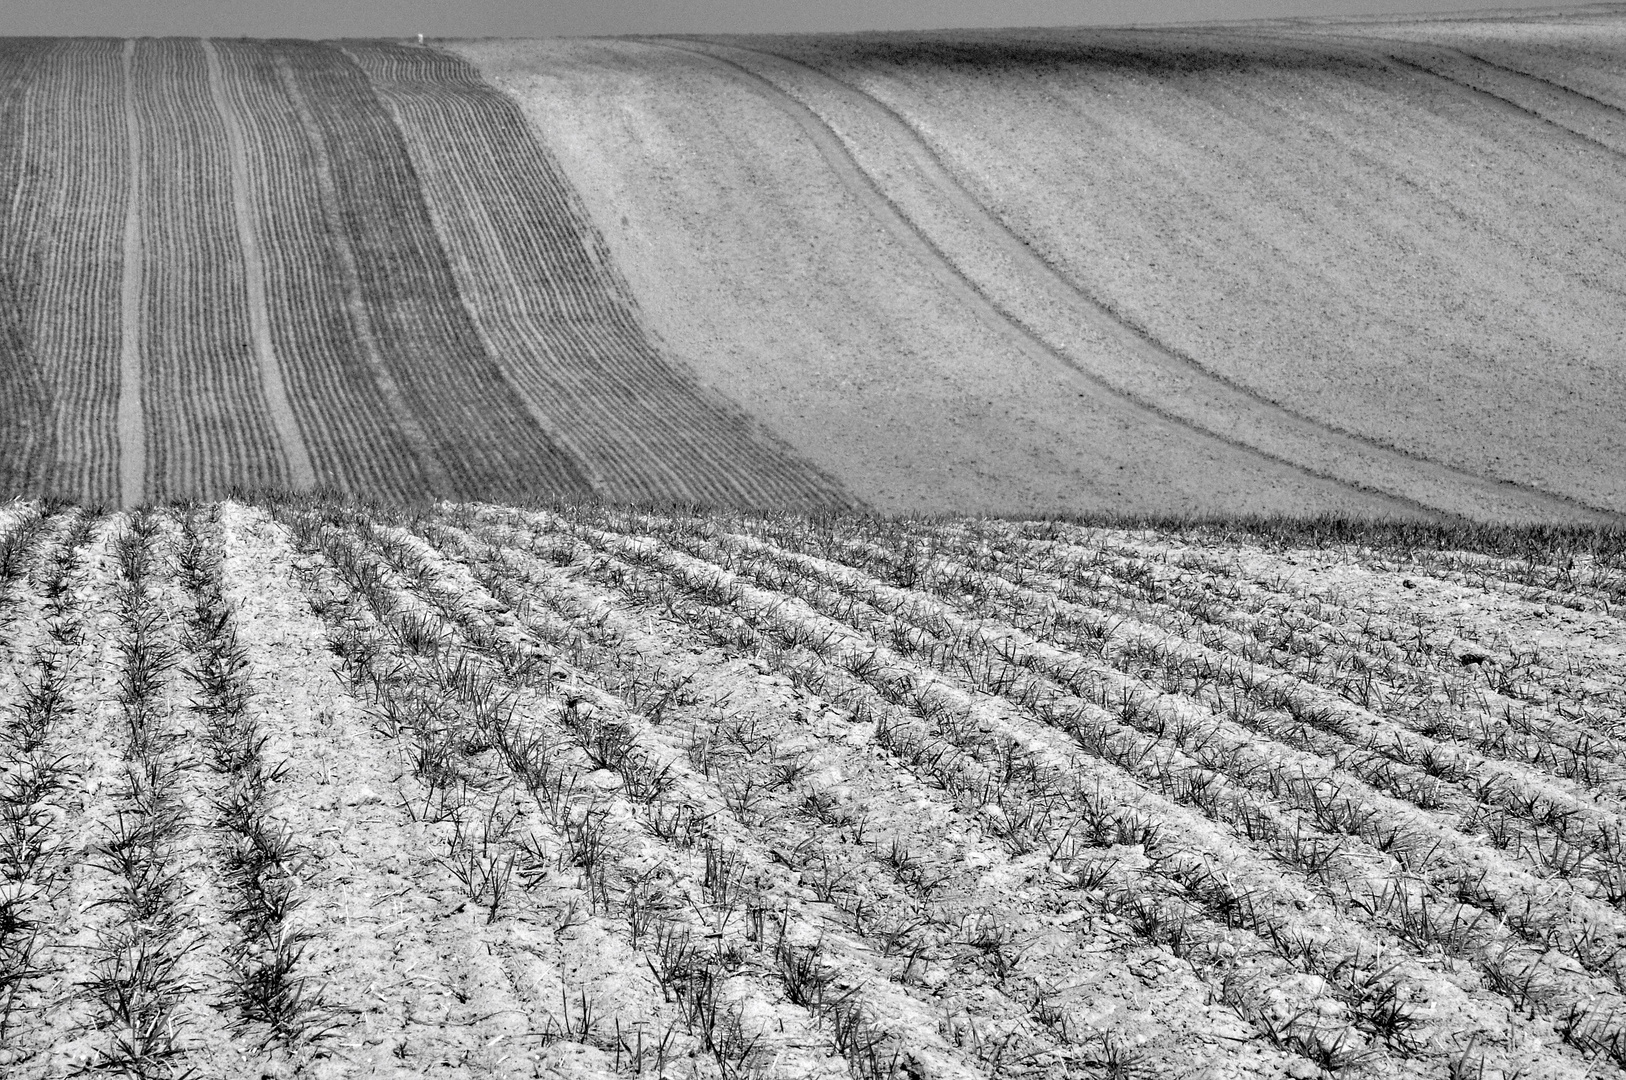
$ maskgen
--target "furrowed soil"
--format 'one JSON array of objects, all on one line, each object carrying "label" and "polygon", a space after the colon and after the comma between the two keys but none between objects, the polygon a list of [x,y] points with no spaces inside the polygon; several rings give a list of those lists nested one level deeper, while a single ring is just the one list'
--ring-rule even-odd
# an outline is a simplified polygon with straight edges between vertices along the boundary
[{"label": "furrowed soil", "polygon": [[1002,520],[651,514],[613,509],[445,504],[414,515],[309,499],[107,514],[19,502],[0,511],[0,1061],[5,1076],[824,1077],[1572,1077],[1617,1075],[1626,1059],[1626,744],[1620,727],[1626,563],[1614,533],[1492,534],[1300,525],[1123,529]]}]

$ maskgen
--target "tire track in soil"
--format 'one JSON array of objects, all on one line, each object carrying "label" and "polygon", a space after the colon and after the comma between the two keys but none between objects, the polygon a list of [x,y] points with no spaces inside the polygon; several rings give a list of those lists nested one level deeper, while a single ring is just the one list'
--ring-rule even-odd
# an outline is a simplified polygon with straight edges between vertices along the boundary
[{"label": "tire track in soil", "polygon": [[[1062,276],[957,181],[911,124],[885,103],[809,65],[774,53],[701,39],[686,42],[642,37],[644,43],[671,48],[710,62],[769,101],[797,123],[852,194],[992,329],[1029,356],[1068,367],[1101,388],[1187,430],[1348,489],[1387,496],[1405,513],[1467,512],[1469,516],[1518,519],[1580,516],[1615,521],[1621,515],[1516,482],[1479,476],[1387,445],[1299,414],[1165,346]],[[1048,343],[1039,331],[992,298],[917,225],[858,162],[826,118],[761,73],[711,49],[733,51],[794,67],[898,137],[914,167],[979,234],[978,238],[1009,259],[1032,294],[1082,316],[1113,346],[1138,362],[1129,367],[1078,357]]]},{"label": "tire track in soil", "polygon": [[140,344],[143,328],[144,293],[143,282],[144,244],[141,210],[143,196],[141,131],[135,99],[133,62],[136,43],[132,38],[124,42],[122,65],[124,84],[123,103],[127,133],[129,187],[124,226],[117,419],[119,458],[119,503],[126,509],[140,504],[145,492],[146,464],[146,431],[142,400],[142,361]]},{"label": "tire track in soil", "polygon": [[274,346],[266,288],[266,269],[260,248],[250,195],[252,187],[248,165],[246,134],[226,91],[220,58],[209,39],[200,40],[206,60],[210,95],[223,123],[229,145],[233,209],[242,256],[252,348],[257,358],[269,419],[278,441],[291,486],[298,490],[311,490],[316,484],[314,465],[294,413],[280,359]]}]

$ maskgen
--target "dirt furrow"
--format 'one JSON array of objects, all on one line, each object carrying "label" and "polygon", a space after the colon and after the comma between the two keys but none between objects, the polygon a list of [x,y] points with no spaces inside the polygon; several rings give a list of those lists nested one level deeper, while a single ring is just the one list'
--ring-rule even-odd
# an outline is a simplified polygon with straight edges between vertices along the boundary
[{"label": "dirt furrow", "polygon": [[[556,618],[571,612],[600,646],[578,648],[587,656],[602,656],[611,680],[627,679],[644,686],[664,729],[690,723],[687,756],[718,784],[727,804],[751,822],[788,870],[800,876],[804,892],[845,912],[853,928],[887,955],[903,955],[901,978],[930,988],[964,1037],[977,1030],[1004,1046],[1007,1060],[1044,1062],[1044,1070],[1092,1060],[1110,1045],[1133,1042],[1130,1015],[1074,1011],[1077,988],[1114,978],[1102,961],[1126,953],[1105,924],[1115,918],[1086,894],[1071,891],[1069,873],[1130,887],[1136,878],[1106,852],[1061,870],[1043,855],[1009,854],[975,814],[867,747],[866,726],[844,718],[845,710],[787,682],[764,665],[744,666],[670,643],[668,633],[683,633],[681,622],[657,635],[634,612],[603,608],[600,595],[522,556],[528,566],[506,561],[476,572],[506,603],[525,596],[547,596]],[[1201,983],[1175,965],[1159,976],[1155,949],[1134,954],[1152,1000],[1143,1016],[1184,1017],[1177,1025],[1211,1046],[1235,1039],[1235,1029],[1202,1003]],[[1173,1048],[1155,1044],[1134,1051],[1147,1065]],[[436,538],[469,556],[465,540],[437,532]],[[1038,1038],[1047,1028],[1062,1035],[1059,1046]],[[707,701],[726,702],[721,718]],[[1030,951],[1043,951],[1031,964],[1022,960]]]},{"label": "dirt furrow", "polygon": [[[1134,785],[1125,786],[1122,776],[1109,768],[1105,770],[1082,760],[1070,746],[1069,740],[1053,729],[1019,718],[1011,718],[990,729],[999,733],[994,740],[1010,747],[1022,747],[1020,754],[1024,756],[1037,752],[1040,746],[1051,747],[1047,752],[1061,756],[1053,758],[1051,769],[1065,761],[1064,771],[1070,771],[1085,781],[1098,783],[1111,794],[1110,804],[1138,806],[1145,797],[1145,791]],[[1202,850],[1218,858],[1221,865],[1233,868],[1252,864],[1249,857],[1229,839],[1222,841],[1213,826],[1186,824],[1190,811],[1175,808],[1154,795],[1144,808],[1145,820],[1180,820],[1179,835],[1189,838],[1199,836],[1203,838]],[[762,618],[757,612],[774,612],[767,618],[780,621],[788,616],[792,623],[799,621],[814,628],[815,638],[822,632],[816,628],[820,621],[817,616],[792,614],[799,606],[799,601],[764,597],[742,606],[739,610],[750,620]],[[1332,1035],[1310,1036],[1301,1032],[1288,1038],[1311,1039],[1297,1044],[1301,1052],[1312,1056],[1328,1053],[1328,1045],[1340,1046],[1338,1050],[1330,1052],[1341,1061],[1351,1051],[1347,1042],[1341,1043]],[[1286,933],[1289,939],[1305,932],[1294,913],[1295,905],[1284,898],[1267,923],[1275,928],[1276,934]],[[1278,872],[1260,868],[1260,872],[1244,874],[1252,899],[1243,902],[1248,905],[1261,903],[1265,895],[1278,886]],[[1453,995],[1458,992],[1452,985],[1432,982],[1431,994]],[[1486,1018],[1481,1021],[1483,1031],[1498,1030],[1500,1022],[1489,1019],[1491,1014],[1481,1014]],[[941,698],[946,687],[932,681],[931,696]],[[1465,1016],[1466,1001],[1450,1009],[1451,1016]],[[1268,1015],[1251,1012],[1255,1023],[1269,1023]],[[1353,925],[1338,919],[1341,926],[1340,932],[1347,938]],[[1442,1040],[1438,1053],[1448,1053],[1449,1041]],[[859,643],[856,647],[861,651],[875,649],[875,645]],[[982,713],[984,729],[992,718],[986,713]],[[1366,955],[1374,956],[1386,951],[1379,947]],[[646,554],[658,551],[659,547],[645,547]],[[1001,807],[1013,807],[1018,804],[1001,801]],[[1024,788],[1018,785],[1009,791],[1013,795]],[[730,585],[726,588],[731,592],[740,589],[739,585]],[[1290,925],[1296,927],[1290,933],[1282,928]],[[726,573],[718,578],[719,586],[727,577]],[[754,591],[745,587],[743,595],[750,595]],[[1302,901],[1297,901],[1297,910],[1303,910]],[[1235,999],[1240,1003],[1247,1001],[1245,996]],[[1257,893],[1250,892],[1255,886],[1263,892]],[[1014,782],[1007,776],[1004,782],[1009,785]],[[722,624],[727,626],[727,616],[723,615]],[[878,728],[875,737],[883,738]],[[1363,947],[1357,949],[1357,956],[1363,951]],[[977,737],[985,740],[990,737],[985,735]],[[878,653],[889,651],[881,647]],[[1324,1039],[1333,1039],[1329,1045]],[[1276,921],[1285,918],[1286,922]]]},{"label": "dirt furrow", "polygon": [[346,690],[327,661],[326,632],[308,605],[298,579],[310,569],[265,514],[229,503],[222,511],[226,592],[236,609],[272,744],[288,762],[283,804],[298,835],[308,840],[310,862],[295,923],[307,943],[300,972],[320,996],[319,1012],[329,1032],[307,1051],[314,1075],[501,1076],[531,1076],[551,1001],[524,1003],[503,962],[522,966],[535,949],[545,967],[555,958],[534,934],[506,935],[489,927],[442,862],[422,858],[443,832],[426,819],[421,790],[405,779],[397,752],[377,734],[369,710]]}]

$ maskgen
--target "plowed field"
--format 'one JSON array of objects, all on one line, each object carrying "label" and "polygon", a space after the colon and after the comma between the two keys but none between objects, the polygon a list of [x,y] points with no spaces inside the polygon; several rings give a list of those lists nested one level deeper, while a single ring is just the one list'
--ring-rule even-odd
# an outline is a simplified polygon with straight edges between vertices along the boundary
[{"label": "plowed field", "polygon": [[652,516],[604,510],[515,510],[450,503],[416,517],[306,500],[261,507],[230,503],[107,516],[15,503],[0,524],[0,1069],[7,1076],[717,1076],[1574,1077],[1616,1074],[1626,1055],[1626,852],[1622,838],[1626,566],[1617,535],[1298,527],[1124,531],[1052,523]]}]

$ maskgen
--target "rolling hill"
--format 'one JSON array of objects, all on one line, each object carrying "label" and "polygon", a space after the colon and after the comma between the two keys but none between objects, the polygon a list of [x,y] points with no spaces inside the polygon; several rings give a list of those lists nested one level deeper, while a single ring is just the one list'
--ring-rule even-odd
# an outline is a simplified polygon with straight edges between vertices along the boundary
[{"label": "rolling hill", "polygon": [[736,385],[758,414],[867,503],[894,508],[1233,510],[1313,507],[1404,514],[1435,506],[1487,517],[1579,516],[1622,509],[1621,345],[1621,15],[1607,9],[1580,14],[1347,25],[1288,23],[1131,31],[1028,31],[693,41],[479,42],[453,46],[520,102],[575,181],[657,331],[715,385]]},{"label": "rolling hill", "polygon": [[1487,18],[776,38],[395,42],[6,39],[0,46],[0,182],[0,372],[0,482],[11,493],[120,505],[248,490],[328,490],[382,498],[549,499],[887,511],[1461,514],[1484,520],[1609,520],[1626,508],[1626,384],[1619,365],[1626,117],[1616,9]]},{"label": "rolling hill", "polygon": [[1583,1080],[1626,1074],[1626,395],[1622,383],[1626,12],[1603,7],[1513,16],[834,37],[448,42],[0,40],[0,494],[0,584],[0,1078],[654,1078]]}]

